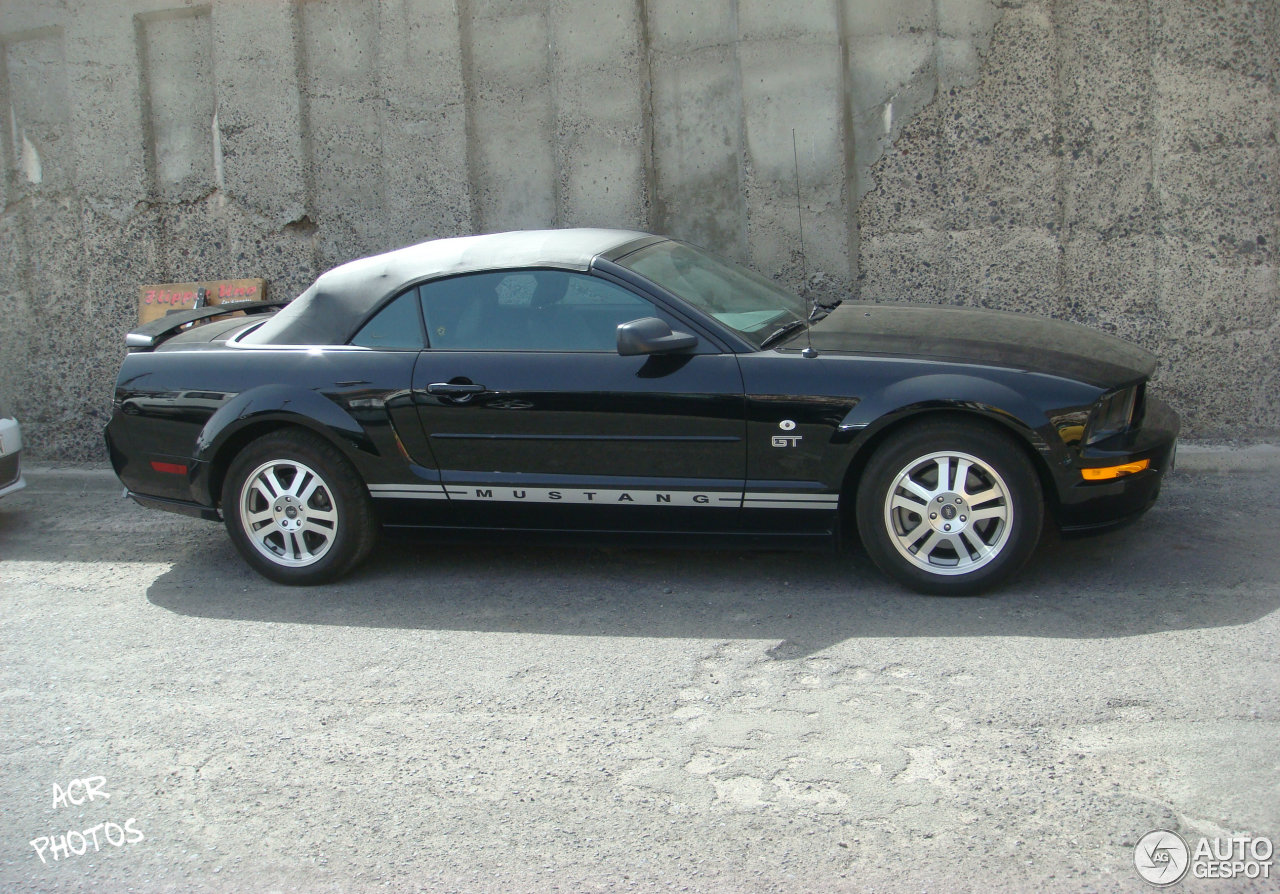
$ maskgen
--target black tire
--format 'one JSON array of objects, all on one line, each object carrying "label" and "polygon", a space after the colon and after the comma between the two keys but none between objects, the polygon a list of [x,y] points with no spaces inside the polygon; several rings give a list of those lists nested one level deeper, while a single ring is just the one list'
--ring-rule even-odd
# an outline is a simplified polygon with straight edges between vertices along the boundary
[{"label": "black tire", "polygon": [[301,585],[325,583],[342,577],[369,555],[376,537],[376,524],[369,492],[353,466],[337,448],[316,435],[296,428],[270,433],[250,443],[235,457],[228,469],[222,492],[222,513],[231,539],[246,562],[265,577],[284,584]]},{"label": "black tire", "polygon": [[[1040,482],[1029,458],[1010,435],[983,424],[949,418],[920,422],[890,436],[876,451],[861,476],[856,503],[857,528],[864,548],[883,572],[917,592],[940,595],[973,595],[993,588],[1018,571],[1034,551],[1043,526],[1044,502]],[[958,480],[963,465],[964,481]]]}]

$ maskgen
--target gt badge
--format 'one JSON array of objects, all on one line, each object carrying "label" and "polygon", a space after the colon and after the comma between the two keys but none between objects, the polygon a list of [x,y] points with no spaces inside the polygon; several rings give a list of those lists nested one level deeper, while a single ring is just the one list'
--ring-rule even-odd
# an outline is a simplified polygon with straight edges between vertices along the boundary
[{"label": "gt badge", "polygon": [[[795,447],[802,440],[802,436],[778,436],[776,435],[772,437],[772,447]],[[784,431],[790,432],[796,428],[796,424],[793,420],[785,419],[779,422],[779,428]]]}]

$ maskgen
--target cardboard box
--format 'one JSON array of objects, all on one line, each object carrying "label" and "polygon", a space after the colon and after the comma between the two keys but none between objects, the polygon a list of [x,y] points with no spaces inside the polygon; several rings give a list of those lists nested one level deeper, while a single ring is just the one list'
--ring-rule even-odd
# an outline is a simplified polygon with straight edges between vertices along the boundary
[{"label": "cardboard box", "polygon": [[180,283],[149,284],[140,287],[138,302],[138,323],[142,324],[159,318],[171,311],[195,309],[201,290],[204,290],[205,298],[201,305],[215,305],[237,301],[265,299],[266,279],[243,279]]}]

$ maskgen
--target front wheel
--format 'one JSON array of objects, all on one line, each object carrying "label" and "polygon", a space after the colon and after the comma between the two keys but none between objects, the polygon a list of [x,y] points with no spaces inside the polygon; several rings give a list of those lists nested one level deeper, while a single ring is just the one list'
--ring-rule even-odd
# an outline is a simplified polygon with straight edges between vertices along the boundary
[{"label": "front wheel", "polygon": [[285,584],[315,584],[337,579],[358,564],[371,551],[376,531],[371,501],[351,463],[332,445],[310,433],[292,430],[269,434],[251,443],[230,464],[223,489],[222,510],[230,537],[245,561],[266,577]]},{"label": "front wheel", "polygon": [[978,424],[940,420],[918,424],[892,436],[876,451],[864,472],[859,486],[856,510],[859,533],[865,549],[884,572],[917,592],[945,595],[971,595],[995,586],[1016,572],[1031,555],[1039,539],[1045,510],[1039,481],[1029,459],[1009,435]]}]

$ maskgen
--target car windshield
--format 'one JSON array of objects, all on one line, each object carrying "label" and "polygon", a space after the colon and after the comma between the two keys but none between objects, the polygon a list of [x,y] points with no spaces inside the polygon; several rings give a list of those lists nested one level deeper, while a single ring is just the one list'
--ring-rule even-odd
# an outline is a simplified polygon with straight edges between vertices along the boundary
[{"label": "car windshield", "polygon": [[619,260],[619,264],[654,282],[743,336],[758,348],[772,335],[786,325],[806,319],[806,309],[802,299],[759,274],[681,242],[664,241],[641,248]]}]

